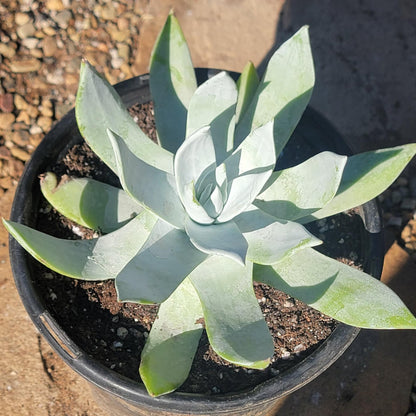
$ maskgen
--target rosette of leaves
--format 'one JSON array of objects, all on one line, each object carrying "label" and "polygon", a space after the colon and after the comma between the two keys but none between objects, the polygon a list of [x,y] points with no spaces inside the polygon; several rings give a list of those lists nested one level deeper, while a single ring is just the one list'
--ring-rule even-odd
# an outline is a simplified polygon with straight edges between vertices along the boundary
[{"label": "rosette of leaves", "polygon": [[186,380],[204,326],[213,349],[227,361],[249,368],[262,369],[268,366],[274,351],[273,342],[253,290],[253,279],[282,290],[341,322],[364,328],[416,328],[416,320],[399,298],[389,288],[365,273],[319,253],[313,247],[321,243],[302,224],[347,210],[374,198],[392,183],[416,152],[415,143],[348,157],[324,151],[294,167],[274,172],[275,163],[307,105],[314,85],[314,71],[307,27],[302,28],[276,51],[260,80],[251,62],[245,68],[236,84],[226,72],[220,72],[198,87],[188,48],[177,20],[170,14],[153,50],[150,68],[150,83],[159,144],[152,142],[133,121],[112,86],[86,62],[82,63],[79,88],[76,100],[76,117],[80,132],[93,150],[119,177],[122,189],[89,179],[70,178],[60,183],[52,172],[41,178],[41,189],[50,204],[73,221],[103,234],[90,240],[73,241],[55,238],[19,223],[3,221],[9,232],[30,254],[50,268],[72,278],[90,280],[114,279],[119,301],[161,304],[141,357],[140,375],[149,393],[155,396],[173,391]]}]

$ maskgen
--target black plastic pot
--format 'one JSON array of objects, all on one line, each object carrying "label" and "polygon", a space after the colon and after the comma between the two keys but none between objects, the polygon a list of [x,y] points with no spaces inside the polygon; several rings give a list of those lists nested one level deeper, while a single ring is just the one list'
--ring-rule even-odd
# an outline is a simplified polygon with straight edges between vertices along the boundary
[{"label": "black plastic pot", "polygon": [[[17,288],[26,309],[38,330],[68,365],[90,382],[99,404],[113,415],[273,415],[281,399],[314,379],[340,357],[360,331],[356,328],[341,324],[319,348],[293,368],[250,390],[236,394],[209,396],[174,393],[158,398],[149,397],[143,385],[110,370],[89,356],[74,343],[51,316],[33,283],[29,255],[11,238],[10,249],[12,268]],[[32,226],[36,223],[40,193],[38,175],[68,147],[81,140],[72,110],[47,134],[27,164],[17,189],[11,215],[12,220]],[[350,154],[350,150],[334,128],[319,114],[308,108],[277,166],[283,167],[300,162],[322,150],[330,150],[343,154]],[[360,207],[364,226],[361,234],[362,256],[366,261],[364,270],[380,279],[383,259],[383,245],[381,234],[379,211],[376,202],[372,201]],[[148,85],[148,76],[144,75],[122,82],[116,88],[127,106],[149,101],[151,97]],[[209,70],[196,70],[199,82],[207,78]]]}]

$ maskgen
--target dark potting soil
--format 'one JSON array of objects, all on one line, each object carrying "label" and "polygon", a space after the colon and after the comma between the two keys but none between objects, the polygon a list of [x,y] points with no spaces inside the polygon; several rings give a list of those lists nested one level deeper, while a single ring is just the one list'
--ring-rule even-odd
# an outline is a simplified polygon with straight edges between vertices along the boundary
[{"label": "dark potting soil", "polygon": [[[140,380],[138,370],[140,362],[140,355],[157,312],[157,306],[118,302],[113,280],[98,282],[79,281],[62,276],[33,261],[34,279],[48,310],[77,346],[103,364],[121,374],[134,380]],[[241,391],[254,386],[286,370],[302,360],[320,345],[333,331],[337,322],[284,293],[262,284],[254,283],[255,293],[274,340],[275,350],[271,365],[266,370],[252,370],[229,364],[218,356],[211,348],[204,331],[188,380],[177,390],[192,393],[214,394]],[[357,254],[360,250],[354,237],[360,233],[361,219],[356,214],[346,215],[342,214],[313,224],[311,231],[325,242],[321,250],[331,247],[331,256],[352,264],[361,264]],[[99,160],[86,144],[82,143],[71,148],[65,157],[49,169],[61,177],[66,175],[89,177],[119,186],[118,178]],[[72,239],[91,238],[98,235],[68,220],[54,210],[46,201],[42,200],[39,211],[37,228],[54,236]],[[133,106],[130,111],[138,124],[155,141],[155,131],[151,104]]]}]

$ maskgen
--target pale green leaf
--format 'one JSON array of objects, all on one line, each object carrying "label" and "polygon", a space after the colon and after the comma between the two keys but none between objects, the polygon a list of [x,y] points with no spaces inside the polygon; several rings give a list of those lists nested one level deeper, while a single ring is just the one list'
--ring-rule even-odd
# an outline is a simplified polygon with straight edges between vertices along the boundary
[{"label": "pale green leaf", "polygon": [[[209,126],[201,128],[192,134],[181,146],[175,155],[174,164],[175,177],[178,194],[189,216],[199,223],[210,224],[215,220],[209,216],[200,201],[201,197],[205,201],[208,199],[213,189],[213,182],[208,182],[205,186],[202,183],[206,177],[210,178],[214,176],[216,164],[215,153],[210,127]],[[211,184],[212,190],[209,187]]]},{"label": "pale green leaf", "polygon": [[252,62],[248,62],[244,68],[237,82],[238,94],[238,98],[236,108],[236,123],[238,123],[241,118],[245,113],[253,98],[259,83],[259,78],[256,70]]},{"label": "pale green leaf", "polygon": [[223,358],[232,363],[246,367],[261,369],[267,367],[274,353],[273,341],[253,290],[252,275],[252,263],[243,266],[232,260],[221,256],[210,256],[207,260],[194,270],[189,277],[198,293],[203,309],[206,329],[210,343],[215,352]]},{"label": "pale green leaf", "polygon": [[151,396],[158,396],[175,390],[185,381],[188,376],[203,328],[201,322],[203,314],[199,298],[189,279],[185,279],[165,302],[160,305],[157,317],[150,332],[141,356],[140,369],[140,376],[147,390]]},{"label": "pale green leaf", "polygon": [[166,300],[185,278],[201,263],[207,258],[206,254],[198,250],[193,246],[185,232],[174,228],[169,224],[159,220],[153,228],[151,233],[140,251],[118,274],[115,283],[119,300],[127,302],[148,303],[160,303]]},{"label": "pale green leaf", "polygon": [[189,218],[185,221],[185,229],[191,241],[196,248],[207,254],[215,254],[228,257],[241,264],[244,265],[248,247],[247,242],[234,222],[232,221],[220,224],[202,225],[196,223]]},{"label": "pale green leaf", "polygon": [[268,284],[304,302],[323,313],[349,325],[365,328],[382,329],[416,329],[416,319],[393,291],[378,280],[363,272],[338,261],[330,258],[312,249],[308,248],[286,258],[272,266],[265,266],[255,265],[253,280]]},{"label": "pale green leaf", "polygon": [[63,177],[58,185],[55,173],[48,172],[42,176],[40,181],[42,193],[49,203],[59,212],[67,218],[83,226],[106,233],[111,232],[119,228],[134,217],[141,212],[143,208],[134,200],[126,194],[123,190],[95,180],[87,178]]},{"label": "pale green leaf", "polygon": [[168,222],[177,228],[183,229],[184,221],[186,215],[177,193],[175,179],[173,175],[148,164],[135,156],[126,145],[122,138],[108,130],[107,132],[113,147],[114,153],[116,160],[118,174],[123,188],[129,195],[146,208],[164,220]]},{"label": "pale green leaf", "polygon": [[325,206],[335,195],[339,187],[347,157],[338,155],[330,152],[322,152],[312,157],[299,165],[280,171],[274,172],[266,184],[262,193],[258,195],[254,203],[257,207],[279,219],[284,219],[293,221],[306,216]]},{"label": "pale green leaf", "polygon": [[110,129],[125,140],[128,146],[134,154],[148,164],[170,173],[173,173],[173,155],[149,139],[137,125],[129,114],[116,91],[89,63],[84,61],[81,65],[79,86],[76,98],[75,114],[79,130],[86,141],[92,149],[113,171],[117,173],[116,163],[111,143],[107,135],[107,129]]},{"label": "pale green leaf", "polygon": [[308,27],[304,26],[278,49],[271,58],[249,107],[236,128],[236,144],[240,142],[254,129],[274,119],[274,132],[276,143],[276,155],[279,155],[300,119],[310,99],[315,80],[313,62],[308,32]]},{"label": "pale green leaf", "polygon": [[191,98],[197,87],[195,74],[187,44],[176,17],[171,13],[158,37],[153,50],[150,62],[150,87],[154,103],[155,120],[159,139],[162,146],[170,151],[175,153],[185,138],[186,128],[187,109]]},{"label": "pale green leaf", "polygon": [[187,138],[200,128],[209,125],[210,127],[216,153],[216,159],[219,163],[222,162],[233,148],[233,140],[235,125],[235,111],[237,99],[237,90],[236,85],[232,78],[225,72],[221,72],[201,84],[194,94],[189,104],[187,120],[186,133]]},{"label": "pale green leaf", "polygon": [[289,256],[304,248],[318,245],[323,242],[315,237],[301,225],[297,223],[289,221],[277,219],[255,207],[251,206],[250,208],[236,217],[234,221],[242,233],[248,244],[247,259],[255,263],[264,264],[273,264],[279,261],[285,256]]},{"label": "pale green leaf", "polygon": [[149,212],[144,210],[139,215],[121,228],[109,234],[89,240],[69,240],[56,238],[21,224],[9,221],[3,220],[4,225],[10,234],[16,239],[19,244],[35,258],[49,268],[61,274],[71,277],[86,280],[102,280],[114,278],[140,249],[146,240],[157,219]]},{"label": "pale green leaf", "polygon": [[205,210],[211,218],[217,218],[218,216],[222,211],[224,204],[223,195],[219,186],[215,185],[209,197],[203,204],[203,206]]},{"label": "pale green leaf", "polygon": [[379,195],[392,184],[416,153],[416,144],[412,143],[400,146],[372,151],[363,153],[349,157],[345,166],[339,188],[334,198],[326,205],[321,209],[309,216],[300,220],[305,223],[332,215],[355,207],[365,203]]},{"label": "pale green leaf", "polygon": [[250,206],[260,192],[272,173],[276,162],[274,147],[273,132],[273,122],[270,122],[265,125],[253,131],[227,159],[217,169],[217,177],[224,177],[223,172],[225,168],[225,176],[227,180],[228,196],[222,212],[217,219],[218,222],[226,222],[230,220]]}]

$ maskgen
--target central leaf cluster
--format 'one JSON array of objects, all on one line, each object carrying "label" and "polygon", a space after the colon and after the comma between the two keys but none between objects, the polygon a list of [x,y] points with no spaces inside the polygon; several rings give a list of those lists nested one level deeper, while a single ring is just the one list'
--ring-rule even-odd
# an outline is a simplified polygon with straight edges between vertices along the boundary
[{"label": "central leaf cluster", "polygon": [[[175,156],[174,165],[174,171],[178,195],[189,217],[195,222],[203,225],[224,223],[231,220],[248,208],[260,192],[272,173],[276,159],[273,136],[273,123],[271,122],[253,131],[242,143],[239,147],[222,162],[218,164],[214,141],[210,126],[202,127],[189,136],[179,148]],[[261,152],[255,149],[262,148]]]},{"label": "central leaf cluster", "polygon": [[215,175],[208,175],[198,180],[193,189],[195,203],[201,205],[205,211],[213,220],[214,223],[222,212],[227,199],[228,193],[226,177],[223,184],[221,186],[216,179],[211,177]]}]

